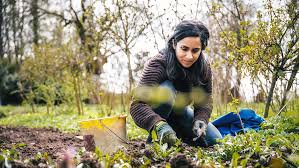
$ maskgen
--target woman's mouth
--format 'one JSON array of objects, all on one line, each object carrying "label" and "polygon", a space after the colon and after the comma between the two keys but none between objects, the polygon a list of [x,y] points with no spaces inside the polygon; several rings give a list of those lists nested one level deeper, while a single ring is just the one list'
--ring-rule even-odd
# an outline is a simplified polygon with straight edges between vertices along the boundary
[{"label": "woman's mouth", "polygon": [[193,61],[182,60],[187,63],[193,63]]}]

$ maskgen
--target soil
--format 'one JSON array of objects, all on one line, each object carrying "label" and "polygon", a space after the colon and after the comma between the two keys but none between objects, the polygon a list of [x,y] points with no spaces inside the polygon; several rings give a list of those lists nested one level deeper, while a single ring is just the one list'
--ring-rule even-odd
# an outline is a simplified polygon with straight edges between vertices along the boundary
[{"label": "soil", "polygon": [[15,149],[20,153],[22,157],[27,158],[34,157],[39,152],[42,154],[47,153],[52,159],[56,160],[60,155],[66,151],[71,150],[76,150],[85,145],[82,139],[76,138],[77,134],[62,133],[58,130],[53,128],[46,128],[38,129],[34,128],[18,127],[14,127],[0,126],[0,145],[1,149],[11,149],[16,146],[20,144],[25,144],[25,146]]},{"label": "soil", "polygon": [[[49,165],[60,168],[73,168],[80,164],[85,165],[82,167],[101,168],[101,163],[97,160],[94,152],[95,146],[92,136],[86,136],[79,138],[80,134],[62,133],[58,129],[50,128],[34,128],[18,127],[0,126],[0,167],[5,167],[1,153],[7,149],[11,151],[16,151],[19,155],[14,155],[13,161],[10,162],[13,168],[49,167]],[[191,153],[197,153],[196,148],[189,146],[183,142],[179,148],[183,149],[183,153],[178,153],[164,159],[157,159],[153,150],[150,146],[146,144],[144,140],[138,139],[134,139],[133,141],[129,141],[127,146],[120,150],[124,152],[126,158],[130,158],[131,162],[130,163],[133,168],[140,167],[144,164],[144,157],[150,160],[148,167],[165,167],[167,163],[173,168],[187,168],[196,167],[196,162],[188,155]],[[263,163],[259,162],[264,166],[267,166],[272,158],[268,157],[264,159]],[[74,159],[77,153],[81,153],[79,160]],[[111,158],[120,154],[115,153],[111,154]],[[280,149],[286,153],[289,153],[288,149]],[[205,150],[213,150],[213,148],[205,148]],[[259,158],[258,154],[257,156],[253,156],[253,158]],[[79,151],[85,149],[84,153]]]},{"label": "soil", "polygon": [[[0,126],[0,149],[2,150],[7,149],[11,150],[15,149],[19,155],[19,159],[12,161],[12,167],[48,167],[46,163],[50,160],[54,163],[58,162],[67,152],[72,151],[76,151],[84,146],[84,141],[78,138],[77,139],[78,134],[61,133],[58,129],[52,128],[34,128],[18,127]],[[37,157],[40,156],[48,156],[49,160],[45,160],[44,157]],[[25,160],[30,160],[30,163],[24,163]]]},{"label": "soil", "polygon": [[180,153],[178,154],[172,158],[170,160],[170,164],[172,168],[191,168],[193,167],[192,164],[191,160],[186,157],[186,155]]},{"label": "soil", "polygon": [[[75,165],[69,158],[73,156],[76,152],[84,146],[87,150],[81,158],[81,162],[90,167],[101,167],[100,163],[93,157],[90,151],[94,150],[92,142],[88,144],[87,141],[90,142],[90,137],[78,138],[79,134],[63,133],[57,129],[51,128],[34,128],[18,127],[0,126],[0,150],[6,149],[10,150],[14,148],[20,155],[20,159],[14,160],[12,163],[12,167],[47,167],[49,161],[45,160],[44,157],[38,159],[37,154],[39,153],[43,155],[46,153],[56,166],[57,167],[73,167],[68,165]],[[132,167],[140,167],[142,163],[139,158],[146,157],[152,160],[151,166],[158,167],[165,167],[166,163],[170,161],[171,167],[193,167],[190,160],[183,154],[178,154],[168,160],[157,160],[153,161],[154,153],[153,151],[149,149],[144,140],[136,139],[135,141],[130,141],[127,147],[123,150],[128,157],[132,158],[131,163]],[[25,159],[30,160],[25,163]],[[19,144],[23,144],[21,148]]]}]

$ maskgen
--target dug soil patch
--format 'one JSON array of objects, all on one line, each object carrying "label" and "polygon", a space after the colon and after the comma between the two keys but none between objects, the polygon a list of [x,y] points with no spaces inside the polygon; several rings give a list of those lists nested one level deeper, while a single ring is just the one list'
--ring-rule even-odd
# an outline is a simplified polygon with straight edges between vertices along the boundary
[{"label": "dug soil patch", "polygon": [[22,158],[30,158],[34,157],[39,153],[43,154],[46,153],[54,160],[58,158],[61,154],[68,150],[76,150],[84,146],[83,140],[76,138],[77,134],[63,133],[56,129],[50,128],[36,128],[16,127],[0,126],[0,149],[9,149],[16,148],[17,152],[19,152]]}]

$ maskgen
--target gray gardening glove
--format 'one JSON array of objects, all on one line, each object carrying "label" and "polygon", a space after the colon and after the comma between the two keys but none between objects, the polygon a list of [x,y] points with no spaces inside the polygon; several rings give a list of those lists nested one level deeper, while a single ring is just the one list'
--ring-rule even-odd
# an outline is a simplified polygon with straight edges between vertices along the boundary
[{"label": "gray gardening glove", "polygon": [[163,143],[161,144],[167,143],[169,147],[173,146],[176,142],[177,141],[177,137],[175,132],[168,123],[163,121],[159,121],[155,126],[154,128],[157,134],[159,141]]},{"label": "gray gardening glove", "polygon": [[206,135],[207,124],[203,121],[201,120],[196,120],[193,124],[193,129],[192,129],[194,133],[196,136],[195,140],[199,138],[204,138]]}]

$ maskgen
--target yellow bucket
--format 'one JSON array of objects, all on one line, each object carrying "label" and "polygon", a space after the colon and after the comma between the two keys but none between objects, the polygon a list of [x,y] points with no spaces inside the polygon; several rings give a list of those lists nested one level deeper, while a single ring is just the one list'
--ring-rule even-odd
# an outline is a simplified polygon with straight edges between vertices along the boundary
[{"label": "yellow bucket", "polygon": [[80,126],[80,130],[82,135],[93,135],[94,141],[96,146],[104,153],[111,153],[115,151],[121,147],[122,146],[126,146],[127,141],[126,122],[126,117],[128,116],[115,116],[113,117],[109,117],[94,119],[84,120],[79,122]]}]

